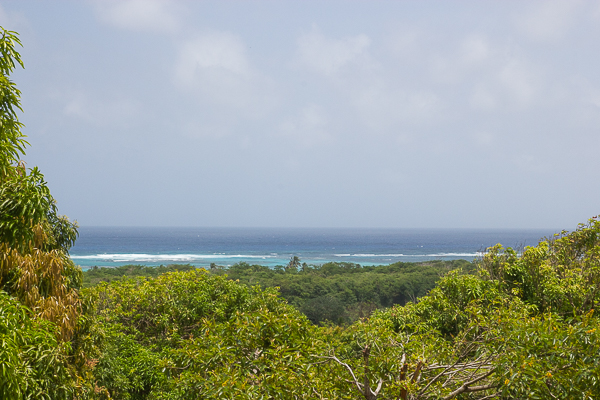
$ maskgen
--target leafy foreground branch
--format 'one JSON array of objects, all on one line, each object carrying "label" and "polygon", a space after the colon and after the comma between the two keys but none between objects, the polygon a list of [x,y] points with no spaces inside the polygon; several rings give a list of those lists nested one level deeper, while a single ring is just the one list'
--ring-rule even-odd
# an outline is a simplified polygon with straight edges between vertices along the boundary
[{"label": "leafy foreground branch", "polygon": [[[400,362],[402,366],[399,372],[398,383],[414,385],[421,381],[421,373],[430,370],[442,369],[442,371],[427,383],[416,395],[412,394],[408,397],[408,387],[401,388],[399,398],[400,400],[430,398],[426,394],[431,385],[444,378],[443,387],[449,387],[456,386],[456,382],[460,382],[459,387],[444,397],[444,400],[452,399],[463,393],[471,393],[491,390],[496,388],[495,384],[473,386],[492,375],[494,371],[489,359],[477,360],[467,363],[455,363],[451,365],[432,365],[422,371],[423,365],[422,361],[418,363],[407,383],[408,364],[406,362],[406,354],[403,354]],[[346,381],[355,385],[358,392],[367,400],[376,400],[382,388],[383,379],[379,378],[376,389],[372,390],[369,379],[369,364],[370,346],[363,348],[363,355],[365,370],[364,378],[362,382],[358,379],[353,370],[348,364],[339,360],[335,355],[323,357],[334,361],[347,370],[352,379]],[[482,398],[496,397],[500,393],[495,393]]]}]

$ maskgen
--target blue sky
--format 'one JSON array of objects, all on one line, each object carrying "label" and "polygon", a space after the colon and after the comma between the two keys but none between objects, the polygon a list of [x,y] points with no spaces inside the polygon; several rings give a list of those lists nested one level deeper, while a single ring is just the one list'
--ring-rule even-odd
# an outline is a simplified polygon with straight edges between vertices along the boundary
[{"label": "blue sky", "polygon": [[6,1],[0,4],[0,26],[20,32],[25,69],[12,76],[22,93],[25,129],[31,145],[25,158],[29,166],[40,166],[62,212],[83,225],[464,228],[535,228],[570,229],[599,213],[600,197],[600,1],[195,1],[29,1]]}]

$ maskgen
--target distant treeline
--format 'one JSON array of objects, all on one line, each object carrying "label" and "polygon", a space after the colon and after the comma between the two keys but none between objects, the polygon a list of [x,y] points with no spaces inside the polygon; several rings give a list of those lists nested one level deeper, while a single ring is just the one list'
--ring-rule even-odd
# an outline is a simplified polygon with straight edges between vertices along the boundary
[{"label": "distant treeline", "polygon": [[[388,265],[374,266],[363,266],[354,263],[340,262],[332,262],[319,265],[307,265],[294,256],[288,265],[273,268],[241,262],[229,267],[212,264],[208,271],[215,275],[224,275],[228,278],[249,286],[259,285],[264,288],[277,287],[284,298],[303,313],[315,324],[332,323],[339,325],[347,324],[369,315],[376,309],[400,305],[425,295],[446,272],[459,268],[469,270],[473,268],[473,264],[465,260],[416,262],[400,262]],[[133,277],[156,277],[167,272],[188,271],[197,268],[188,264],[175,264],[165,266],[151,267],[140,265],[129,265],[112,268],[108,267],[94,267],[84,272],[84,287],[94,286],[101,282],[108,282]]]},{"label": "distant treeline", "polygon": [[162,265],[156,267],[141,265],[127,265],[116,267],[99,267],[95,266],[83,272],[83,282],[82,287],[87,288],[95,286],[102,282],[107,282],[117,281],[132,277],[150,277],[154,278],[165,273],[179,271],[186,272],[197,268],[189,264],[174,264],[165,266]]}]

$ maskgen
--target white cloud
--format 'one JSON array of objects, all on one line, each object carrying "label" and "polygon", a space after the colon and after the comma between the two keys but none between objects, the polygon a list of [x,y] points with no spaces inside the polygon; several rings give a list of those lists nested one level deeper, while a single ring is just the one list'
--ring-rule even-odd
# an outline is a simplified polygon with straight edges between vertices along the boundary
[{"label": "white cloud", "polygon": [[600,20],[600,2],[595,2],[597,3],[593,4],[593,7],[590,14],[593,19],[597,21]]},{"label": "white cloud", "polygon": [[485,37],[477,36],[474,35],[466,38],[461,45],[461,55],[463,64],[468,65],[476,65],[481,63],[487,60],[490,56],[492,52],[489,44]]},{"label": "white cloud", "polygon": [[492,147],[495,141],[495,135],[489,132],[483,131],[473,134],[473,136],[474,142],[478,145],[482,147]]},{"label": "white cloud", "polygon": [[15,31],[19,32],[21,34],[31,31],[32,26],[29,20],[21,13],[13,11],[6,11],[5,8],[0,5],[0,26],[8,30]]},{"label": "white cloud", "polygon": [[182,43],[179,47],[179,54],[174,69],[174,80],[176,84],[183,92],[191,94],[205,103],[236,109],[236,115],[242,115],[253,118],[261,117],[271,109],[276,102],[274,86],[272,81],[252,68],[247,57],[246,46],[239,36],[226,32],[213,32],[195,37]]},{"label": "white cloud", "polygon": [[390,53],[399,57],[407,57],[412,55],[416,52],[419,52],[418,37],[419,39],[417,32],[413,31],[401,31],[390,35],[384,39],[386,48]]},{"label": "white cloud", "polygon": [[590,100],[590,103],[597,108],[600,109],[600,94],[595,94],[597,95],[592,96]]},{"label": "white cloud", "polygon": [[176,3],[163,0],[128,0],[124,1],[114,0],[109,1],[105,0],[98,0],[94,2],[100,19],[121,28],[136,31],[147,31],[167,33],[171,33],[177,31],[179,27],[179,23],[177,15]]},{"label": "white cloud", "polygon": [[88,123],[99,126],[115,125],[121,123],[126,123],[133,120],[140,115],[140,105],[133,100],[122,98],[118,98],[110,100],[101,100],[93,99],[81,92],[55,94],[54,97],[64,104],[62,111],[63,115],[68,118],[74,118],[86,121]]},{"label": "white cloud", "polygon": [[186,42],[180,47],[179,58],[176,69],[176,75],[178,80],[181,84],[188,85],[194,84],[200,71],[212,69],[230,73],[237,75],[249,75],[249,69],[248,62],[246,58],[246,50],[244,45],[240,38],[230,33],[210,33]]},{"label": "white cloud", "polygon": [[397,134],[397,128],[404,128],[408,125],[413,126],[423,124],[427,125],[439,122],[442,105],[442,101],[437,93],[425,87],[421,89],[406,90],[402,87],[392,86],[384,79],[380,79],[380,81],[362,89],[350,90],[348,95],[357,114],[369,133]]},{"label": "white cloud", "polygon": [[512,163],[520,169],[526,172],[541,173],[547,172],[549,168],[548,162],[541,156],[530,151],[524,150],[516,153],[511,159]]},{"label": "white cloud", "polygon": [[314,26],[310,33],[302,35],[298,40],[298,47],[297,56],[300,63],[313,71],[327,75],[334,74],[347,65],[358,60],[365,60],[366,56],[366,51],[371,42],[369,38],[363,34],[342,39],[334,39],[326,37]]},{"label": "white cloud", "polygon": [[539,84],[540,77],[524,62],[516,59],[514,59],[506,63],[499,75],[499,79],[502,85],[509,97],[510,101],[522,106],[529,106],[534,100]]},{"label": "white cloud", "polygon": [[499,54],[498,49],[493,46],[486,37],[480,34],[471,34],[463,38],[452,39],[448,42],[436,43],[427,50],[430,54],[423,59],[429,59],[429,66],[432,77],[435,81],[448,85],[460,84],[461,82],[473,80],[474,76],[494,68]]},{"label": "white cloud", "polygon": [[527,35],[534,40],[550,41],[562,38],[573,25],[576,20],[574,16],[583,2],[576,0],[549,0],[534,3],[528,12],[517,17],[517,26]]},{"label": "white cloud", "polygon": [[496,107],[497,103],[496,99],[493,93],[486,86],[482,85],[477,85],[473,91],[469,100],[469,102],[472,108],[478,110],[492,110]]},{"label": "white cloud", "polygon": [[[415,32],[406,32],[389,36],[378,44],[383,51],[376,60],[370,53],[371,39],[363,34],[338,38],[326,37],[314,25],[312,31],[299,37],[296,59],[300,66],[329,78],[330,89],[348,108],[332,117],[331,124],[337,128],[343,126],[351,121],[363,124],[362,130],[364,135],[389,133],[389,129],[416,123],[430,121],[440,106],[440,97],[426,85],[419,85],[404,76],[403,63],[411,64],[411,59],[405,59],[407,54],[421,51],[416,45],[418,38]],[[401,58],[399,66],[389,64],[386,59],[390,55]]]},{"label": "white cloud", "polygon": [[[515,107],[520,108],[533,106],[543,100],[540,96],[546,86],[546,67],[540,66],[533,54],[509,41],[503,40],[493,41],[480,34],[471,34],[465,37],[457,38],[445,44],[439,44],[432,49],[429,59],[431,81],[435,84],[433,91],[443,98],[448,98],[445,94],[451,93],[453,107],[468,103],[471,110],[492,111]],[[431,84],[424,81],[425,86]]]},{"label": "white cloud", "polygon": [[7,25],[10,21],[10,19],[8,16],[8,15],[2,6],[0,4],[0,24],[3,26]]},{"label": "white cloud", "polygon": [[321,144],[331,142],[333,138],[328,131],[328,119],[322,107],[320,107],[314,104],[310,104],[301,109],[295,116],[289,118],[280,125],[279,131],[285,138],[290,138],[295,142],[306,148],[312,147]]}]

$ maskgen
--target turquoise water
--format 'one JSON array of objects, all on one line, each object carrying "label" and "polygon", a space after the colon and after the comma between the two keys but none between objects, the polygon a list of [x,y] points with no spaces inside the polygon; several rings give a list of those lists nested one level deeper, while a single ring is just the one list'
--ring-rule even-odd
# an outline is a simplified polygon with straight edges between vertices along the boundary
[{"label": "turquoise water", "polygon": [[551,235],[555,232],[536,230],[475,230],[365,229],[323,229],[233,228],[189,228],[81,227],[79,239],[71,250],[71,256],[75,263],[86,269],[93,266],[117,266],[129,264],[141,264],[154,266],[180,263],[206,267],[213,263],[227,266],[240,262],[270,266],[285,265],[293,255],[310,264],[321,264],[329,261],[350,262],[366,265],[388,264],[399,261],[412,261],[465,259],[471,261],[488,247],[498,243],[512,247],[522,247],[526,245],[536,245],[542,237]]}]

